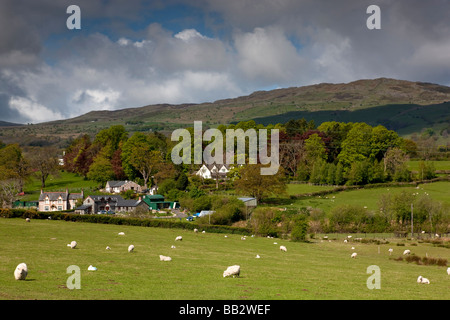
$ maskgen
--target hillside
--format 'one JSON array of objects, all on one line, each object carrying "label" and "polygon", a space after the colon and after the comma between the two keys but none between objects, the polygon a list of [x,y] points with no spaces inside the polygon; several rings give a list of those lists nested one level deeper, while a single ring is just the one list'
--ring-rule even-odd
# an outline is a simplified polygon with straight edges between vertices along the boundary
[{"label": "hillside", "polygon": [[258,91],[246,96],[206,103],[173,105],[167,104],[150,105],[137,108],[129,108],[112,111],[93,111],[71,119],[11,128],[2,128],[1,140],[8,143],[17,142],[23,145],[36,145],[55,144],[62,145],[70,138],[83,133],[94,135],[100,130],[115,124],[123,124],[129,132],[156,130],[168,133],[178,127],[193,126],[193,121],[202,120],[205,126],[214,126],[253,119],[259,123],[284,123],[290,119],[304,117],[308,120],[314,119],[317,125],[324,121],[364,121],[373,125],[382,124],[391,129],[398,130],[403,136],[418,132],[425,128],[430,128],[437,132],[450,131],[450,87],[428,83],[380,78],[371,80],[360,80],[348,83],[335,84],[327,83],[265,91]]},{"label": "hillside", "polygon": [[18,124],[9,122],[3,121],[0,120],[0,127],[7,127],[18,126],[22,126],[22,124]]}]

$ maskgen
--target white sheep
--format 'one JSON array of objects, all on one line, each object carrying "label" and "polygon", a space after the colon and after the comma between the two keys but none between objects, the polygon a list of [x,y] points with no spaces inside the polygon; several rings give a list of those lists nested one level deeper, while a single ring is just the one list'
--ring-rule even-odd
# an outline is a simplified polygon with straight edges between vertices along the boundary
[{"label": "white sheep", "polygon": [[394,249],[390,248],[387,250],[389,251],[389,255],[391,255],[393,251],[393,250]]},{"label": "white sheep", "polygon": [[448,268],[447,269],[447,274],[450,275],[450,267]]},{"label": "white sheep", "polygon": [[358,253],[354,252],[351,254],[351,258],[356,258],[357,254]]},{"label": "white sheep", "polygon": [[73,241],[69,244],[66,245],[70,247],[73,249],[77,246],[77,242],[76,241]]},{"label": "white sheep", "polygon": [[173,245],[170,247],[173,249],[177,248]]},{"label": "white sheep", "polygon": [[158,256],[160,257],[160,261],[171,261],[172,259],[173,258],[166,256],[162,255]]},{"label": "white sheep", "polygon": [[280,246],[280,250],[286,252],[287,252],[287,248],[284,246]]},{"label": "white sheep", "polygon": [[258,253],[256,256],[256,258],[258,258],[259,260],[260,257]]},{"label": "white sheep", "polygon": [[14,276],[16,280],[25,280],[27,276],[28,272],[27,265],[24,263],[20,263],[16,268],[14,272]]},{"label": "white sheep", "polygon": [[411,253],[409,249],[405,249],[407,250],[404,250],[403,255],[409,255]]},{"label": "white sheep", "polygon": [[106,250],[110,250],[112,249],[108,246],[107,245]]},{"label": "white sheep", "polygon": [[429,279],[425,278],[421,276],[419,276],[417,280],[418,283],[426,284],[430,284],[430,283]]},{"label": "white sheep", "polygon": [[26,220],[26,222],[30,222],[30,218],[27,217]]},{"label": "white sheep", "polygon": [[182,236],[177,236],[175,239],[175,241],[182,241]]},{"label": "white sheep", "polygon": [[198,233],[198,229],[196,227],[193,231],[196,233]]},{"label": "white sheep", "polygon": [[242,238],[241,236],[241,240],[246,240],[246,237],[244,235]]},{"label": "white sheep", "polygon": [[240,266],[238,265],[232,265],[234,266],[229,266],[223,273],[223,277],[226,277],[230,276],[235,277],[240,275]]},{"label": "white sheep", "polygon": [[125,235],[125,233],[123,232],[119,232],[118,235]]},{"label": "white sheep", "polygon": [[90,271],[96,271],[97,269],[97,268],[91,265],[88,267],[89,272]]},{"label": "white sheep", "polygon": [[129,245],[128,250],[128,252],[132,252],[134,249],[134,245]]}]

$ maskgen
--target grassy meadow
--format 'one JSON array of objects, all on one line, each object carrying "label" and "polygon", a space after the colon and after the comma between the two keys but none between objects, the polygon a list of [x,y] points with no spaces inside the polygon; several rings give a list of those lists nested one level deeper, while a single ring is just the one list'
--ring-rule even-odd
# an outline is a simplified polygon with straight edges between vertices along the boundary
[{"label": "grassy meadow", "polygon": [[[312,207],[319,208],[327,212],[337,205],[348,204],[365,206],[370,210],[379,210],[378,202],[382,194],[396,194],[405,191],[421,194],[427,193],[433,200],[448,204],[450,205],[450,181],[441,181],[437,182],[424,184],[419,184],[418,189],[413,186],[383,187],[342,191],[320,196],[303,197],[298,199],[290,199],[284,201],[283,207],[292,207],[296,208],[307,207]],[[293,195],[324,190],[329,190],[333,187],[327,186],[314,186],[306,184],[290,184],[288,187],[288,194]]]},{"label": "grassy meadow", "polygon": [[[186,230],[168,229],[32,219],[30,223],[18,218],[0,219],[0,299],[8,300],[23,299],[57,300],[62,299],[84,299],[209,300],[299,300],[303,299],[314,300],[418,299],[429,300],[450,299],[450,278],[445,271],[447,267],[419,265],[392,259],[401,256],[404,249],[410,249],[414,255],[450,259],[450,249],[416,241],[390,239],[388,244],[364,244],[352,241],[345,243],[341,240],[322,241],[317,239],[307,243],[298,243],[276,238],[248,237],[244,242],[239,235],[196,233]],[[81,271],[81,289],[67,289],[66,282],[69,276],[65,269],[71,265],[78,265]],[[381,272],[381,289],[368,290],[366,283],[368,278],[367,267],[377,265]],[[15,281],[13,274],[15,267],[22,262],[27,263],[29,272],[26,281]],[[229,265],[241,265],[241,275],[237,278],[223,278],[222,273]],[[419,274],[431,280],[431,285],[422,285],[415,282]],[[160,254],[172,257],[172,262],[163,262],[158,259]],[[75,239],[79,244],[74,250],[66,245]],[[132,243],[135,247],[134,252],[128,253],[127,248]],[[287,252],[280,252],[279,245],[287,246]],[[97,267],[97,271],[88,271],[89,264]],[[183,236],[183,241],[174,241],[177,235]],[[352,251],[359,255],[354,259],[350,258]],[[395,249],[391,257],[388,252],[389,247]],[[117,232],[125,232],[122,237]],[[258,253],[261,259],[255,258]]]}]

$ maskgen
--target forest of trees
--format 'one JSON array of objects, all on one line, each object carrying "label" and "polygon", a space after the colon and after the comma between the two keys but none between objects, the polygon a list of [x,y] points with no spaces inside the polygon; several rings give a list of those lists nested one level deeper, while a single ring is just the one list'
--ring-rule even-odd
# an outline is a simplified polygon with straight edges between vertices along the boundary
[{"label": "forest of trees", "polygon": [[[263,177],[257,175],[254,167],[261,164],[233,168],[224,186],[260,199],[272,195],[285,193],[287,182],[291,180],[330,185],[361,185],[392,181],[410,181],[414,179],[429,179],[435,177],[435,169],[429,161],[420,162],[420,171],[414,174],[407,168],[406,161],[411,157],[418,157],[420,150],[414,141],[400,137],[397,133],[380,125],[373,127],[365,123],[324,122],[317,127],[313,121],[307,121],[303,118],[280,124],[263,126],[251,120],[217,127],[223,134],[228,129],[256,130],[263,129],[272,130],[279,129],[279,150],[280,168],[276,175]],[[86,134],[71,140],[65,150],[56,150],[51,147],[35,147],[26,153],[16,144],[7,145],[0,143],[0,187],[3,201],[10,203],[15,195],[15,191],[22,192],[25,181],[31,176],[37,176],[41,182],[41,188],[45,188],[46,180],[49,175],[58,173],[61,168],[58,164],[58,155],[64,153],[64,163],[63,170],[77,174],[89,180],[96,181],[99,187],[104,187],[107,180],[133,180],[146,187],[157,185],[162,193],[172,200],[178,200],[191,190],[203,189],[208,182],[192,175],[199,165],[188,164],[174,165],[170,157],[172,148],[176,145],[169,137],[157,132],[144,133],[140,132],[128,133],[123,125],[114,125],[100,131],[93,137]],[[209,141],[203,141],[205,146]]]}]

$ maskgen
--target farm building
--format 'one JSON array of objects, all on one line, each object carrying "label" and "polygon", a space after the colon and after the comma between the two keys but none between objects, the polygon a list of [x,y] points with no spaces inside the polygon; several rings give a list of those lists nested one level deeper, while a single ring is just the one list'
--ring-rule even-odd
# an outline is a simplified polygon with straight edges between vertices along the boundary
[{"label": "farm building", "polygon": [[148,205],[140,198],[137,200],[126,200],[117,195],[111,196],[98,195],[100,196],[91,195],[86,198],[81,206],[75,208],[75,212],[82,214],[93,214],[105,212],[129,212],[139,207],[143,207],[148,210]]},{"label": "farm building", "polygon": [[31,208],[37,209],[39,206],[39,201],[22,201],[18,200],[13,203],[13,208],[18,208],[33,209]]},{"label": "farm building", "polygon": [[257,205],[257,200],[256,198],[248,197],[242,197],[237,199],[243,201],[246,207],[251,208],[255,208]]},{"label": "farm building", "polygon": [[119,193],[123,191],[125,191],[132,190],[136,192],[141,193],[143,188],[138,184],[132,181],[128,181],[126,180],[124,181],[107,181],[105,188],[105,191],[109,193]]},{"label": "farm building", "polygon": [[170,209],[174,209],[179,208],[179,204],[178,202],[168,201],[164,201],[164,197],[165,196],[156,194],[157,195],[144,195],[143,200],[149,207],[152,210]]}]

